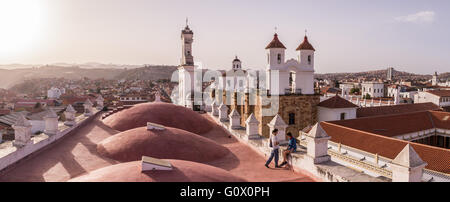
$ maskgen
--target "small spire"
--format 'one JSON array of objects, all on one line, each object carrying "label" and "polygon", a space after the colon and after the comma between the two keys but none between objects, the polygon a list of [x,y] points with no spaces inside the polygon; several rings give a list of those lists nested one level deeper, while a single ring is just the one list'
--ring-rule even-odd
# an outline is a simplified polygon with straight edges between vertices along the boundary
[{"label": "small spire", "polygon": [[188,17],[186,17],[186,27],[188,27]]}]

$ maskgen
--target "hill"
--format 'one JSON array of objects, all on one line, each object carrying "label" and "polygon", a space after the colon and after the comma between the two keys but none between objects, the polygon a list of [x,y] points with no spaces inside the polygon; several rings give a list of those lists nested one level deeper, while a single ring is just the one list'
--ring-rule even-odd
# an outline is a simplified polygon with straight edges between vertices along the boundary
[{"label": "hill", "polygon": [[45,65],[47,66],[15,69],[0,69],[0,88],[9,88],[26,80],[45,78],[61,78],[77,80],[82,78],[97,79],[103,78],[108,80],[113,79],[142,79],[149,80],[170,79],[172,74],[176,70],[176,66],[149,66],[129,69],[125,68],[105,68],[103,65],[102,68],[83,68],[76,66],[61,66]]}]

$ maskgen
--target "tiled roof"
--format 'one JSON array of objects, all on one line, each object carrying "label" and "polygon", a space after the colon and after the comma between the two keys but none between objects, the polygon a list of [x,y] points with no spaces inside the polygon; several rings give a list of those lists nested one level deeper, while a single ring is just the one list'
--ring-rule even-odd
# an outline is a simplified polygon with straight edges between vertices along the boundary
[{"label": "tiled roof", "polygon": [[330,98],[319,103],[318,106],[322,107],[331,108],[357,108],[358,106],[352,103],[347,100],[342,98],[339,96],[335,96],[331,98]]},{"label": "tiled roof", "polygon": [[328,135],[331,136],[331,141],[338,143],[364,151],[382,156],[393,160],[409,142],[410,143],[422,160],[429,164],[425,167],[428,169],[449,174],[450,172],[450,150],[406,141],[387,137],[342,126],[328,122],[322,122],[321,125]]},{"label": "tiled roof", "polygon": [[304,41],[300,44],[296,50],[298,51],[303,50],[311,50],[315,51],[314,47],[309,43],[307,36],[305,36],[304,39]]},{"label": "tiled roof", "polygon": [[450,90],[433,90],[431,91],[426,91],[428,92],[435,95],[442,97],[450,97]]},{"label": "tiled roof", "polygon": [[[430,115],[434,113],[430,111],[424,111],[422,112],[417,112],[401,114],[383,116],[379,116],[360,118],[351,120],[333,121],[329,123],[331,123],[347,127],[381,135],[389,137],[392,137],[409,133],[421,131],[435,128],[432,120]],[[446,114],[450,115],[450,113]]]},{"label": "tiled roof", "polygon": [[445,129],[446,129],[450,130],[450,114],[449,112],[445,112],[433,111],[431,112],[430,113],[431,117],[434,124],[436,128]]},{"label": "tiled roof", "polygon": [[266,48],[266,49],[275,48],[281,48],[286,49],[286,47],[282,44],[278,38],[278,36],[279,35],[275,34],[273,39]]},{"label": "tiled roof", "polygon": [[[440,110],[439,106],[436,105],[432,103],[419,103],[415,104],[404,104],[398,105],[384,106],[368,107],[358,108],[357,111],[357,116],[358,118],[384,115],[389,115],[405,113],[424,111],[433,110]],[[377,102],[374,103],[377,104]]]}]

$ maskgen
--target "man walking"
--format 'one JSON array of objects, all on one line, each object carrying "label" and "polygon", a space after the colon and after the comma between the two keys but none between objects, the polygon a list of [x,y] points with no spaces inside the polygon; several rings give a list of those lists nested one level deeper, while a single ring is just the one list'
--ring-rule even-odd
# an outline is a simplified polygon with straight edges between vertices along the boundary
[{"label": "man walking", "polygon": [[270,156],[265,165],[268,169],[270,164],[273,158],[275,158],[275,168],[279,168],[278,164],[279,156],[279,143],[277,139],[278,129],[274,129],[272,132],[272,134],[269,140],[270,141],[269,146],[272,147],[272,151]]}]

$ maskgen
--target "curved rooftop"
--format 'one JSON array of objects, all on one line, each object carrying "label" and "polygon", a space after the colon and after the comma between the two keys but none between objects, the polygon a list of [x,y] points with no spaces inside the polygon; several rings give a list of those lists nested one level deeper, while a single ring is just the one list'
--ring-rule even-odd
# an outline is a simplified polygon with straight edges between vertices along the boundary
[{"label": "curved rooftop", "polygon": [[225,170],[204,164],[180,160],[168,160],[172,165],[174,170],[162,171],[147,171],[141,172],[141,161],[136,161],[118,164],[102,168],[85,175],[69,180],[71,182],[242,182],[247,181],[242,178],[236,176]]},{"label": "curved rooftop", "polygon": [[273,39],[268,45],[266,48],[266,49],[277,48],[281,48],[286,49],[286,48],[278,38],[278,35],[276,34],[274,34],[274,38]]},{"label": "curved rooftop", "polygon": [[151,103],[145,103],[136,105],[131,108],[113,114],[103,120],[105,124],[114,129],[120,131],[124,131],[139,127],[146,126],[148,122],[159,124],[170,127],[177,128],[197,134],[203,134],[209,131],[213,128],[213,123],[209,121],[199,114],[187,108],[169,103],[159,102],[155,102]]},{"label": "curved rooftop", "polygon": [[103,156],[108,157],[123,162],[140,160],[144,156],[149,156],[162,159],[178,159],[199,162],[208,162],[222,158],[231,152],[228,149],[211,140],[195,134],[179,129],[166,127],[164,130],[149,130],[145,127],[140,127],[116,134],[116,135],[109,137],[100,142],[97,147],[97,151]]},{"label": "curved rooftop", "polygon": [[309,43],[308,38],[306,35],[304,38],[304,41],[300,44],[296,50],[298,51],[303,50],[311,50],[315,51],[314,47]]}]

